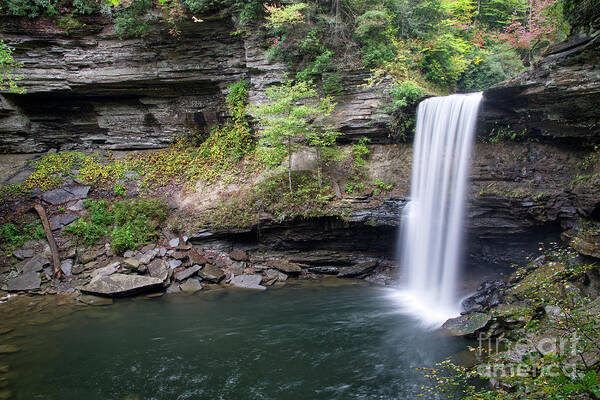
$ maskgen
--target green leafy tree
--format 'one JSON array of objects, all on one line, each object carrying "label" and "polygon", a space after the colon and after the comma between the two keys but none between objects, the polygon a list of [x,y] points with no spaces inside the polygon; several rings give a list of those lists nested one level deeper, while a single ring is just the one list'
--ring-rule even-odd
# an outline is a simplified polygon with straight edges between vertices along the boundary
[{"label": "green leafy tree", "polygon": [[291,167],[292,154],[299,141],[310,138],[310,143],[318,147],[328,147],[332,141],[331,129],[321,124],[322,120],[333,111],[335,105],[329,97],[320,99],[312,83],[304,81],[295,82],[288,81],[280,86],[269,88],[266,93],[270,101],[255,108],[257,118],[262,129],[260,133],[260,141],[263,146],[270,148],[277,154],[286,154],[288,161],[288,177],[290,194],[293,190],[292,186]]},{"label": "green leafy tree", "polygon": [[17,82],[23,79],[23,77],[19,75],[15,75],[15,69],[22,67],[22,63],[15,61],[13,54],[13,49],[6,44],[0,39],[0,91],[7,91],[11,93],[21,94],[25,93],[25,89],[18,86]]}]

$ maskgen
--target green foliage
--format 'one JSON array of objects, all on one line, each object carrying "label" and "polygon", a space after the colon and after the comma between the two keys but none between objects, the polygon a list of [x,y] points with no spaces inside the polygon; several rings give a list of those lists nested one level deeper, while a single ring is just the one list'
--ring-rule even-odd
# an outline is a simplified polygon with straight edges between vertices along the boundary
[{"label": "green foliage", "polygon": [[509,124],[505,126],[497,126],[491,130],[487,138],[481,140],[484,142],[493,143],[508,142],[506,141],[517,142],[523,141],[526,137],[527,132],[525,129],[519,132],[516,131],[511,128]]},{"label": "green foliage", "polygon": [[114,20],[115,31],[121,39],[135,37],[142,37],[146,35],[149,27],[146,17],[147,10],[152,6],[152,0],[132,0],[129,4],[123,6],[115,10],[114,15]]},{"label": "green foliage", "polygon": [[92,245],[102,238],[108,235],[113,219],[108,210],[108,204],[106,200],[87,200],[84,206],[88,209],[88,213],[85,218],[80,218],[65,228],[65,233],[72,235],[81,243],[88,245]]},{"label": "green foliage", "polygon": [[247,227],[258,224],[261,216],[267,214],[280,221],[289,220],[300,217],[307,218],[328,215],[332,212],[330,205],[334,197],[331,187],[327,185],[320,186],[313,173],[293,173],[293,191],[289,191],[287,174],[279,174],[266,178],[247,193],[237,195],[227,202],[220,205],[211,212],[204,216],[205,222],[218,227]]},{"label": "green foliage", "polygon": [[231,5],[234,3],[230,0],[184,0],[185,5],[189,8],[192,13],[196,13],[200,15],[205,15]]},{"label": "green foliage", "polygon": [[45,232],[40,221],[38,221],[31,223],[15,223],[11,222],[0,225],[0,248],[2,252],[11,252],[23,246],[25,242],[32,240],[39,240],[45,238]]},{"label": "green foliage", "polygon": [[265,7],[267,11],[266,22],[267,20],[267,27],[277,29],[281,29],[282,27],[297,24],[305,21],[302,11],[309,7],[306,3],[293,3],[291,4],[279,6],[266,4]]},{"label": "green foliage", "polygon": [[80,21],[72,16],[73,15],[65,15],[67,16],[63,16],[58,19],[58,25],[61,29],[65,30],[67,34],[69,34],[71,30],[81,28],[85,26],[85,24]]},{"label": "green foliage", "polygon": [[357,18],[357,26],[354,32],[354,36],[361,46],[361,51],[365,67],[372,67],[380,65],[384,62],[393,60],[395,55],[394,48],[391,39],[395,33],[390,23],[391,17],[386,10],[369,10]]},{"label": "green foliage", "polygon": [[10,15],[33,18],[41,16],[52,16],[58,14],[57,8],[58,0],[7,0],[6,4],[2,6],[2,9]]},{"label": "green foliage", "polygon": [[94,14],[99,12],[101,7],[101,0],[73,0],[72,4],[75,9],[75,13],[82,15],[89,15]]},{"label": "green foliage", "polygon": [[165,202],[157,199],[137,199],[126,201],[118,201],[113,204],[110,211],[113,216],[115,225],[116,225],[111,234],[111,248],[116,252],[120,254],[129,249],[134,249],[140,245],[149,241],[156,237],[156,228],[166,219],[168,212],[168,207]]},{"label": "green foliage", "polygon": [[478,51],[478,55],[469,65],[461,77],[459,83],[459,87],[465,91],[482,91],[523,71],[525,67],[519,56],[515,51],[505,44],[494,44],[490,48]]},{"label": "green foliage", "polygon": [[111,247],[116,253],[120,254],[129,249],[135,249],[140,245],[153,239],[156,234],[156,228],[167,218],[168,208],[164,201],[157,199],[136,199],[130,200],[117,201],[109,205],[106,200],[86,200],[85,206],[88,210],[87,215],[65,228],[65,232],[72,235],[80,242],[91,246],[104,237],[110,237]]},{"label": "green foliage", "polygon": [[125,196],[127,193],[127,186],[121,183],[115,183],[113,187],[113,193],[118,196]]},{"label": "green foliage", "polygon": [[0,40],[0,91],[7,91],[10,93],[23,94],[25,93],[25,89],[18,86],[18,81],[23,79],[24,77],[14,74],[14,70],[22,67],[22,63],[15,61],[13,54],[14,49],[5,44],[3,40]]},{"label": "green foliage", "polygon": [[416,105],[427,95],[427,91],[416,83],[412,81],[405,81],[400,83],[396,84],[392,91],[392,105],[396,110],[401,109],[405,107],[411,107]]},{"label": "green foliage", "polygon": [[333,132],[332,128],[323,123],[323,118],[331,114],[335,105],[329,97],[319,98],[314,87],[310,82],[300,81],[295,83],[288,81],[279,86],[269,88],[266,92],[270,102],[256,107],[256,114],[260,125],[262,129],[260,133],[260,143],[263,148],[263,153],[268,154],[272,151],[276,156],[267,156],[265,161],[272,162],[282,154],[287,154],[288,162],[289,187],[292,192],[291,165],[291,157],[296,145],[295,141],[318,135],[329,136],[328,132]]},{"label": "green foliage", "polygon": [[325,94],[332,95],[340,94],[343,90],[343,84],[341,76],[337,73],[331,73],[324,76],[322,83],[322,89]]},{"label": "green foliage", "polygon": [[350,194],[364,191],[366,187],[364,182],[366,178],[366,164],[371,150],[366,146],[370,142],[370,138],[361,138],[358,143],[353,145],[350,152],[351,166],[351,172],[345,185],[345,191]]}]

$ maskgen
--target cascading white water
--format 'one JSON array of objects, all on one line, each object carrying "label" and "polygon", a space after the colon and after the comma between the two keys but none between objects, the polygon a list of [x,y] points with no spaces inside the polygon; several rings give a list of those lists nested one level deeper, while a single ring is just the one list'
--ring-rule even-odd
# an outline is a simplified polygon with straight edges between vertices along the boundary
[{"label": "cascading white water", "polygon": [[407,310],[415,314],[428,325],[437,325],[460,313],[456,290],[459,275],[466,187],[470,166],[470,156],[479,105],[482,97],[481,93],[431,98],[420,103],[417,112],[417,121],[413,155],[410,201],[404,210],[402,230],[399,247],[402,266],[406,273],[405,286],[400,295]]}]

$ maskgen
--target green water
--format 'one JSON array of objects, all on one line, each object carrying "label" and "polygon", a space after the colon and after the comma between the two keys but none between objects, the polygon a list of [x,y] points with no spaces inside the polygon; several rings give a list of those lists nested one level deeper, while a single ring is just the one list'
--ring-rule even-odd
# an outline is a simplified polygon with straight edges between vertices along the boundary
[{"label": "green water", "polygon": [[[391,289],[351,285],[335,286],[304,285],[263,292],[224,290],[202,293],[190,297],[172,296],[151,299],[123,300],[106,307],[62,306],[69,311],[58,317],[52,315],[53,306],[33,306],[41,320],[31,321],[24,312],[18,312],[19,328],[0,337],[4,343],[14,343],[22,348],[18,353],[0,356],[0,366],[9,364],[3,380],[13,399],[87,399],[412,399],[422,392],[421,385],[427,382],[415,368],[429,366],[464,349],[465,343],[459,339],[446,338],[422,328],[413,320],[401,314],[389,297]],[[9,310],[4,303],[0,311]]]}]

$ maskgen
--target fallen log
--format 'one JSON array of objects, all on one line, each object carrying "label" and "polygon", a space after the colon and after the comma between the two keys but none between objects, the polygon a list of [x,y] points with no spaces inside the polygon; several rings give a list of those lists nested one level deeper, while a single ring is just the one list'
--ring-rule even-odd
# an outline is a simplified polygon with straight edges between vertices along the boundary
[{"label": "fallen log", "polygon": [[59,251],[55,240],[44,208],[40,203],[34,204],[34,208],[38,214],[42,222],[43,227],[45,231],[46,237],[50,247],[52,255],[54,268],[54,278],[60,278],[61,272],[60,268],[61,264],[60,260]]}]

